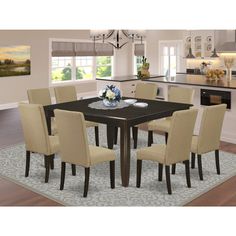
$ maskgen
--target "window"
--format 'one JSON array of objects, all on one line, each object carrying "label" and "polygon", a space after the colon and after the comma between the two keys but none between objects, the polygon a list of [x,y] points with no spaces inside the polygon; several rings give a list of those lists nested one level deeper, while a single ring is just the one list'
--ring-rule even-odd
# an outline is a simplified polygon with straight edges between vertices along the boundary
[{"label": "window", "polygon": [[182,46],[182,43],[179,41],[160,41],[159,46],[160,58],[160,73],[166,76],[175,76],[177,72],[180,72],[181,68],[181,64],[182,62],[180,54]]},{"label": "window", "polygon": [[[79,42],[68,42],[52,41],[52,46],[51,69],[51,80],[53,84],[55,82],[68,81],[89,80],[94,79],[97,77],[112,77],[112,64],[113,60],[111,55],[113,54],[112,51],[104,52],[104,50],[109,50],[111,46],[103,45],[97,45],[98,47],[96,50],[99,56],[94,56],[94,52],[88,51],[93,49],[93,44],[89,43]],[[104,53],[106,54],[106,56],[100,55]]]},{"label": "window", "polygon": [[139,70],[141,69],[143,56],[145,56],[145,41],[144,44],[136,43],[133,44],[133,72],[136,76],[137,75]]}]

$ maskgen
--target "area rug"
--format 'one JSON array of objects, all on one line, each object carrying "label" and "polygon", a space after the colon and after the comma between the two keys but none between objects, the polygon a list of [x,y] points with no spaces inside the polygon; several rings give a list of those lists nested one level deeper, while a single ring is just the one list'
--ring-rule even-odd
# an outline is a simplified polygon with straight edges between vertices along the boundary
[{"label": "area rug", "polygon": [[[220,151],[221,176],[216,174],[214,153],[208,153],[202,157],[203,167],[204,181],[199,180],[197,169],[191,170],[191,188],[187,188],[185,176],[184,164],[177,164],[176,174],[171,176],[172,190],[172,195],[167,194],[165,177],[163,171],[163,182],[157,181],[158,175],[157,163],[145,160],[143,163],[141,188],[136,188],[136,150],[131,149],[131,161],[130,184],[128,188],[122,187],[120,176],[119,143],[114,148],[116,155],[116,185],[115,189],[110,189],[109,168],[109,163],[102,163],[91,168],[90,173],[90,184],[87,198],[83,198],[84,168],[77,166],[77,175],[72,177],[70,165],[67,165],[65,184],[64,191],[59,191],[60,177],[60,157],[56,155],[55,162],[55,169],[50,172],[49,184],[44,183],[44,178],[45,170],[43,164],[43,157],[38,154],[32,154],[29,178],[24,178],[25,162],[25,149],[24,144],[21,144],[0,150],[0,175],[31,190],[67,206],[182,206],[236,174],[236,155]],[[138,148],[147,146],[147,132],[139,130]],[[106,130],[104,125],[100,125],[99,130],[100,145],[106,147]],[[88,132],[89,143],[94,144],[94,130],[89,127]],[[164,137],[160,135],[154,135],[154,143],[164,143]]]}]

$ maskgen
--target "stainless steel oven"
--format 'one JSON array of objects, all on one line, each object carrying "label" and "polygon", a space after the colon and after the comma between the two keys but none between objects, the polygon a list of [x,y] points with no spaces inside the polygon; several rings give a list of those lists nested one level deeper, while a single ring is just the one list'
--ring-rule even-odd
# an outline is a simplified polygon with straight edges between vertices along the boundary
[{"label": "stainless steel oven", "polygon": [[231,92],[229,91],[213,90],[201,89],[201,105],[215,105],[224,103],[227,104],[227,109],[231,109]]}]

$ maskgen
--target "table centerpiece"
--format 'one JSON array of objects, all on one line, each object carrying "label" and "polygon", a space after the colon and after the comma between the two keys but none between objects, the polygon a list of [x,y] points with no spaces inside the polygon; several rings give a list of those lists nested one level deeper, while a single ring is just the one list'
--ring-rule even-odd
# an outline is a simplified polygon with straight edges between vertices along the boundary
[{"label": "table centerpiece", "polygon": [[116,86],[112,85],[108,85],[105,87],[106,88],[99,91],[99,98],[103,99],[103,104],[108,107],[115,107],[120,102],[121,98],[121,93],[119,89]]}]

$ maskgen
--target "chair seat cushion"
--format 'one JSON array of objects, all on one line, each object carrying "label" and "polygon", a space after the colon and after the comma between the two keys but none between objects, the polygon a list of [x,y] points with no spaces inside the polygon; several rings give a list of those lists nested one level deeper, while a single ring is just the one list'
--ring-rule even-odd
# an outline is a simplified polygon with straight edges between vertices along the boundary
[{"label": "chair seat cushion", "polygon": [[55,136],[49,136],[50,148],[50,153],[47,154],[50,155],[58,152],[59,150],[59,138],[56,134]]},{"label": "chair seat cushion", "polygon": [[89,145],[89,148],[91,160],[91,165],[95,165],[95,164],[107,161],[111,161],[115,160],[115,152],[112,150],[106,148],[100,147]]},{"label": "chair seat cushion", "polygon": [[164,119],[154,120],[148,123],[148,130],[156,130],[168,133],[169,131],[171,122],[171,118],[166,118]]},{"label": "chair seat cushion", "polygon": [[91,127],[95,127],[98,126],[98,123],[89,121],[85,121],[86,126],[87,128]]},{"label": "chair seat cushion", "polygon": [[140,160],[147,160],[156,161],[160,163],[165,164],[165,155],[166,145],[162,144],[155,144],[150,147],[142,148],[137,151],[137,159]]}]

